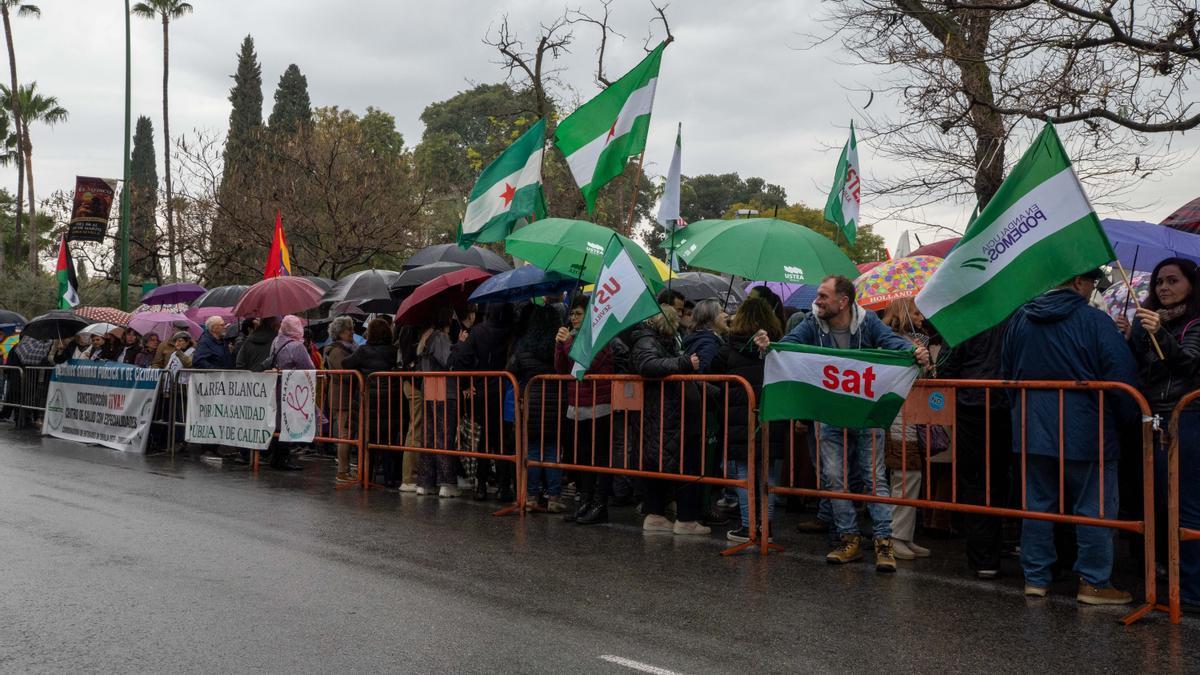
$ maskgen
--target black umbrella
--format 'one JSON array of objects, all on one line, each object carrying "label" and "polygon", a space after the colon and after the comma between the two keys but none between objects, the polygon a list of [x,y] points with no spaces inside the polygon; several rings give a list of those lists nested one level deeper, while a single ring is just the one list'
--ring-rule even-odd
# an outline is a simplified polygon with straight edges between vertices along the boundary
[{"label": "black umbrella", "polygon": [[399,305],[399,300],[393,298],[388,287],[401,275],[397,272],[388,270],[377,270],[373,269],[354,273],[340,279],[323,296],[321,303],[332,303],[335,307],[341,304],[351,302],[365,312],[394,313]]},{"label": "black umbrella", "polygon": [[413,254],[404,265],[404,269],[408,270],[428,265],[432,263],[445,262],[458,263],[463,265],[476,267],[494,274],[500,272],[511,270],[512,266],[501,256],[487,249],[476,246],[464,250],[455,244],[441,244],[427,247],[420,250]]},{"label": "black umbrella", "polygon": [[331,279],[315,276],[302,276],[301,278],[307,279],[323,291],[327,291],[335,285],[335,281]]},{"label": "black umbrella", "polygon": [[63,339],[75,336],[80,331],[88,326],[89,322],[77,316],[73,312],[66,310],[54,310],[33,319],[26,324],[22,334],[34,339],[45,340]]},{"label": "black umbrella", "polygon": [[27,323],[27,319],[23,316],[15,312],[8,310],[0,310],[0,325],[14,325],[18,327],[23,326]]},{"label": "black umbrella", "polygon": [[214,288],[207,291],[192,302],[190,306],[194,308],[211,307],[234,307],[249,288],[247,285],[229,285]]},{"label": "black umbrella", "polygon": [[407,294],[417,287],[444,274],[473,266],[468,264],[449,262],[436,262],[416,268],[407,269],[391,282],[389,289],[393,294]]},{"label": "black umbrella", "polygon": [[[688,300],[694,302],[711,298],[724,299],[727,293],[730,293],[730,279],[723,276],[709,273],[689,271],[675,274],[669,283],[671,289],[679,292]],[[732,295],[740,300],[744,298],[744,294],[741,288],[733,288]]]}]

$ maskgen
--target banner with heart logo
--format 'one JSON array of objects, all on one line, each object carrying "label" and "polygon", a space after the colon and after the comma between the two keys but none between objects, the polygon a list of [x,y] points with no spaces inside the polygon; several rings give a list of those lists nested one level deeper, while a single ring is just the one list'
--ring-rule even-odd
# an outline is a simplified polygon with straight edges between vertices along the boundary
[{"label": "banner with heart logo", "polygon": [[284,442],[304,443],[313,441],[316,433],[318,418],[316,401],[317,397],[317,383],[316,370],[284,370],[281,375],[279,394],[280,426],[280,439]]}]

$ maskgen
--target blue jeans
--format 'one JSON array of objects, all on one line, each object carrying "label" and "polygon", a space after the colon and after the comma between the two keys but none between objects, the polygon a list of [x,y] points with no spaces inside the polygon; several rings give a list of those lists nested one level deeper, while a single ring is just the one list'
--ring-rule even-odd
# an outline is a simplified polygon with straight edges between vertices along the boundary
[{"label": "blue jeans", "polygon": [[[536,467],[529,467],[528,472],[527,488],[526,492],[528,496],[536,497],[544,493],[549,497],[557,497],[561,495],[561,480],[563,472],[559,469]],[[552,446],[543,448],[531,444],[528,448],[528,459],[536,461],[558,462],[557,448]]]},{"label": "blue jeans", "polygon": [[[1114,554],[1113,547],[1115,531],[1110,528],[1076,525],[1078,553],[1074,571],[1087,583],[1102,588],[1109,587]],[[1027,519],[1022,521],[1021,548],[1021,563],[1027,584],[1044,588],[1050,586],[1052,579],[1051,566],[1056,560],[1053,522]],[[1074,515],[1100,517],[1099,499],[1100,479],[1098,462],[1065,460],[1063,468],[1063,487],[1067,501],[1065,511]],[[1058,512],[1059,471],[1058,458],[1029,454],[1026,459],[1026,505],[1029,511]],[[1118,513],[1117,460],[1104,462],[1104,519],[1116,519]]]},{"label": "blue jeans", "polygon": [[[862,491],[868,494],[874,485],[874,495],[890,497],[890,486],[886,472],[883,429],[845,429],[822,425],[820,442],[822,490],[846,492],[846,475],[858,475],[862,485]],[[830,503],[835,527],[839,535],[860,535],[855,509],[849,500],[832,499]],[[873,537],[877,539],[889,538],[891,534],[892,505],[868,501],[867,508],[873,522]],[[848,462],[848,467],[843,467],[843,456]],[[845,455],[843,455],[843,440],[845,444]]]},{"label": "blue jeans", "polygon": [[[748,491],[740,487],[734,489],[738,500],[742,528],[749,528],[749,516]],[[771,460],[768,479],[771,486],[779,486],[783,464],[783,460]],[[735,460],[730,460],[730,477],[739,480],[744,480],[747,475],[747,466],[746,462]],[[776,503],[776,494],[770,493],[768,503],[768,519],[772,524]]]}]

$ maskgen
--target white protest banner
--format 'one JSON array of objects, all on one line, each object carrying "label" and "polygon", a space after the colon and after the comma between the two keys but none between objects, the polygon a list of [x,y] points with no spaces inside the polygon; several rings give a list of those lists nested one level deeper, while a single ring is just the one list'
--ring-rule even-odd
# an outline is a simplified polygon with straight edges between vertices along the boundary
[{"label": "white protest banner", "polygon": [[313,441],[319,420],[316,403],[317,391],[316,370],[286,370],[281,373],[279,397],[280,421],[280,440],[286,442],[305,443]]},{"label": "white protest banner", "polygon": [[268,447],[276,427],[277,405],[276,383],[278,375],[271,373],[256,373],[240,371],[191,372],[187,393],[186,426],[185,441],[261,450]]},{"label": "white protest banner", "polygon": [[74,359],[57,366],[48,386],[42,433],[68,440],[97,444],[126,452],[144,453],[154,409],[161,373],[160,369],[145,369],[109,361],[95,362]]}]

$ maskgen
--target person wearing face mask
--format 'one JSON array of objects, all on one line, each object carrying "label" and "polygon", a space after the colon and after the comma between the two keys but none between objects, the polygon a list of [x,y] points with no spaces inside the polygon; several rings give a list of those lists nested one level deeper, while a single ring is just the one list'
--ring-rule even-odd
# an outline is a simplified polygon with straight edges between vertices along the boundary
[{"label": "person wearing face mask", "polygon": [[[1169,258],[1158,263],[1151,274],[1149,298],[1137,309],[1132,324],[1122,315],[1116,322],[1126,337],[1138,366],[1140,389],[1155,414],[1165,421],[1155,433],[1155,494],[1160,550],[1164,550],[1168,534],[1166,529],[1167,503],[1167,452],[1171,440],[1166,422],[1182,396],[1200,387],[1200,288],[1197,265],[1189,259]],[[1200,457],[1200,408],[1194,406],[1181,414],[1179,427],[1180,471],[1180,525],[1189,528],[1200,528]],[[1181,542],[1181,599],[1186,605],[1200,606],[1200,541]],[[1163,358],[1159,358],[1150,339],[1152,334],[1161,349]]]}]

